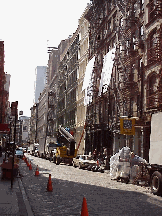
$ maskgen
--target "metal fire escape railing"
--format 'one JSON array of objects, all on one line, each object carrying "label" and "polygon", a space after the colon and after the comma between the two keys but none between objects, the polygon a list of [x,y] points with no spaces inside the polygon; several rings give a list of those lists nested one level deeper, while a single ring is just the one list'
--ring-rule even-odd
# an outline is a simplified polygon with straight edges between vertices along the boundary
[{"label": "metal fire escape railing", "polygon": [[138,93],[138,84],[134,82],[134,81],[131,77],[133,76],[133,72],[131,66],[134,55],[138,56],[138,54],[137,50],[135,50],[133,46],[137,46],[138,47],[137,41],[133,41],[133,34],[138,26],[138,20],[135,16],[134,9],[134,5],[135,1],[119,0],[121,1],[117,1],[117,5],[123,15],[124,24],[121,26],[119,25],[117,29],[117,33],[119,42],[119,48],[120,48],[122,44],[122,50],[118,50],[118,52],[116,52],[116,59],[115,63],[117,66],[119,70],[120,67],[120,72],[119,72],[122,77],[122,82],[117,85],[114,81],[114,86],[116,91],[116,95],[115,93],[118,108],[123,106],[125,101],[129,102],[130,98],[131,97]]}]

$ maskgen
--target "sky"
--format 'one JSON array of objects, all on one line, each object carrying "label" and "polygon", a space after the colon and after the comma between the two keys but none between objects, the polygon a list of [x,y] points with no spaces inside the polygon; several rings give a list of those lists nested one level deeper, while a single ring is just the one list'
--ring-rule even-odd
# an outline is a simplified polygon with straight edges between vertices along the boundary
[{"label": "sky", "polygon": [[49,55],[47,52],[47,47],[52,46],[57,47],[61,41],[67,38],[75,32],[78,26],[78,21],[90,0],[15,0],[0,0],[0,5],[1,9],[0,16],[0,40],[4,41],[5,59],[4,71],[11,75],[10,83],[9,100],[11,102],[18,101],[18,111],[22,110],[24,115],[30,117],[31,113],[30,109],[34,103],[34,92],[35,70],[36,66],[47,66]]}]

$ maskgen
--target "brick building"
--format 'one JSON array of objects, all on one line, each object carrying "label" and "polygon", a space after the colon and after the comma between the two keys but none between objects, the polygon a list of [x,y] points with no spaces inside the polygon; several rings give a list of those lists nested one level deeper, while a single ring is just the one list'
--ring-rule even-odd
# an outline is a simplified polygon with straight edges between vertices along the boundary
[{"label": "brick building", "polygon": [[[89,95],[92,97],[87,106],[87,125],[86,132],[87,142],[86,141],[87,151],[93,151],[96,147],[98,151],[102,151],[102,147],[107,147],[109,154],[113,154],[126,145],[130,147],[132,151],[148,160],[149,151],[150,129],[150,119],[151,113],[161,109],[160,95],[161,59],[161,26],[162,6],[160,1],[119,1],[93,0],[90,8],[85,18],[90,22],[89,39],[89,61],[95,58],[91,79],[91,85],[89,85]],[[136,119],[135,128],[135,135],[128,135],[120,134],[120,119],[124,117]],[[113,66],[110,71],[106,71],[110,75],[106,82],[101,86],[106,56],[114,49]],[[109,59],[109,65],[106,66],[110,68],[111,62]]]}]

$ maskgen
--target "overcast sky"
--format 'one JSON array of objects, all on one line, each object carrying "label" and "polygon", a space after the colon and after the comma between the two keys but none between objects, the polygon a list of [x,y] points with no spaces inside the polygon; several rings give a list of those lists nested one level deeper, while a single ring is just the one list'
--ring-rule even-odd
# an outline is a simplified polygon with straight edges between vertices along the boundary
[{"label": "overcast sky", "polygon": [[47,46],[58,46],[61,40],[68,38],[70,34],[74,33],[78,26],[78,21],[87,5],[91,1],[87,0],[18,0],[0,0],[0,5],[1,9],[0,16],[0,40],[4,40],[5,58],[5,72],[11,74],[9,98],[10,102],[18,101],[18,109],[24,111],[23,115],[30,116],[30,109],[33,105],[34,93],[35,69],[38,66],[47,66],[48,61]]}]

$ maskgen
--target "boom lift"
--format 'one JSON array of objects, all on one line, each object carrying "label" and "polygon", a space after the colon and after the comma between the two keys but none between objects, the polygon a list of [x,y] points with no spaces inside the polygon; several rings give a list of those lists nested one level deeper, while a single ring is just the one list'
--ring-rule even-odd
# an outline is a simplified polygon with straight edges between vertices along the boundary
[{"label": "boom lift", "polygon": [[71,165],[72,165],[72,161],[75,156],[76,158],[77,153],[77,149],[75,149],[75,140],[73,136],[66,130],[61,126],[59,126],[58,135],[57,140],[60,145],[61,143],[61,146],[59,147],[57,147],[56,155],[54,157],[54,164],[55,162],[58,166],[61,162]]}]

